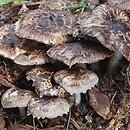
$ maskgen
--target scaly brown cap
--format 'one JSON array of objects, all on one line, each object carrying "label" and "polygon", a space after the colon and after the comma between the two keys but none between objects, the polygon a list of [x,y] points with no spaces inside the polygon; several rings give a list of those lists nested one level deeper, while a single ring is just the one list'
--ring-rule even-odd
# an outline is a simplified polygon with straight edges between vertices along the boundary
[{"label": "scaly brown cap", "polygon": [[45,90],[53,87],[51,81],[53,74],[53,72],[48,70],[47,68],[40,67],[36,67],[32,69],[26,73],[26,77],[28,80],[32,80],[33,82],[33,86],[34,86],[37,93],[39,94],[39,92],[41,92]]},{"label": "scaly brown cap", "polygon": [[41,99],[37,98],[32,98],[29,104],[28,105],[28,110],[29,114],[31,114],[34,118],[37,117],[39,119],[40,118],[44,119],[45,117],[48,118],[55,118],[59,116],[62,116],[63,114],[67,114],[69,111],[70,106],[68,102],[63,98],[54,97],[48,98],[50,97],[45,97]]},{"label": "scaly brown cap", "polygon": [[70,40],[70,37],[68,36],[68,32],[72,27],[74,24],[75,20],[75,16],[72,15],[72,14],[60,11],[50,11],[38,9],[36,10],[30,11],[25,14],[23,14],[19,20],[16,25],[17,25],[16,32],[17,35],[23,38],[30,39],[43,43],[50,45],[61,44],[66,42]]},{"label": "scaly brown cap", "polygon": [[29,66],[33,65],[37,65],[44,64],[49,62],[49,58],[46,53],[47,49],[45,46],[34,46],[26,52],[21,54],[16,57],[15,57],[14,61],[16,64],[25,65],[26,66],[27,65],[31,65]]},{"label": "scaly brown cap", "polygon": [[53,46],[52,48],[47,51],[48,56],[49,56],[54,59],[57,60],[58,60],[64,63],[70,67],[75,64],[78,63],[87,63],[89,64],[94,63],[100,60],[102,60],[110,56],[111,56],[112,52],[107,49],[106,48],[99,45],[93,42],[88,41],[88,43],[86,40],[86,43],[79,42],[75,42],[62,45]]},{"label": "scaly brown cap", "polygon": [[1,99],[1,103],[4,108],[8,108],[21,107],[27,107],[28,104],[32,97],[33,99],[34,95],[31,91],[27,90],[20,89],[16,88],[11,88],[9,89],[3,94]]},{"label": "scaly brown cap", "polygon": [[22,44],[22,40],[15,35],[15,25],[11,24],[7,24],[0,27],[0,55],[6,58],[13,59],[18,55],[22,53],[27,52],[23,49],[21,49],[18,47]]},{"label": "scaly brown cap", "polygon": [[[94,37],[95,37],[107,48],[113,51],[117,51],[117,50],[122,52],[127,46],[130,42],[130,20],[126,13],[118,9],[113,8],[108,5],[103,4],[99,6],[90,14],[86,14],[86,18],[82,19],[79,23],[80,23],[80,27],[82,32],[82,34],[87,35]],[[122,53],[124,57],[126,57],[129,62],[130,60],[130,50],[126,52],[125,51]],[[127,50],[129,49],[128,47]]]},{"label": "scaly brown cap", "polygon": [[54,74],[54,78],[57,84],[59,84],[61,86],[68,92],[72,95],[75,94],[86,93],[86,91],[92,87],[93,87],[98,83],[98,79],[99,80],[97,75],[93,72],[89,70],[85,69],[78,69],[76,70],[60,70]]}]

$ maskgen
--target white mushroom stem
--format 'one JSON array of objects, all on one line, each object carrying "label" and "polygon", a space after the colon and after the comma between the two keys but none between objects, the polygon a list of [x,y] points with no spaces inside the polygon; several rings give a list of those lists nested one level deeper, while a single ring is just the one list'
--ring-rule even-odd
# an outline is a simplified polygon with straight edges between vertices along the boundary
[{"label": "white mushroom stem", "polygon": [[19,107],[20,117],[25,117],[26,115],[26,108],[24,107]]},{"label": "white mushroom stem", "polygon": [[112,57],[109,62],[107,70],[108,74],[111,76],[113,72],[116,68],[117,67],[119,62],[122,58],[123,57],[120,51],[117,51]]},{"label": "white mushroom stem", "polygon": [[81,99],[81,94],[76,94],[74,95],[75,97],[75,105],[78,105],[80,103]]}]

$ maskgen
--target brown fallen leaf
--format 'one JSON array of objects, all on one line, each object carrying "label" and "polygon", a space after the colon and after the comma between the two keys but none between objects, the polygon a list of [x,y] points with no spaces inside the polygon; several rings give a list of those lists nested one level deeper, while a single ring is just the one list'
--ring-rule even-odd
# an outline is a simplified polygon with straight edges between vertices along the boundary
[{"label": "brown fallen leaf", "polygon": [[16,87],[8,81],[5,76],[4,76],[0,74],[0,85],[6,86],[7,87],[11,87],[9,88],[14,87]]},{"label": "brown fallen leaf", "polygon": [[102,93],[96,88],[92,88],[92,89],[88,91],[89,101],[89,103],[94,110],[102,117],[106,120],[110,119],[111,117],[110,105],[109,98],[107,97],[108,96]]}]

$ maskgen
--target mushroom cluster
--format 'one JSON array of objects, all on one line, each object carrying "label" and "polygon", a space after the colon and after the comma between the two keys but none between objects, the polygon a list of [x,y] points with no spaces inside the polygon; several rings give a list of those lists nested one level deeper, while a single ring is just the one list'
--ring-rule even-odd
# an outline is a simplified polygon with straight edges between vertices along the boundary
[{"label": "mushroom cluster", "polygon": [[[84,15],[75,15],[66,9],[64,10],[56,6],[51,5],[54,8],[42,7],[42,4],[39,9],[31,10],[22,13],[18,21],[14,24],[5,24],[0,27],[0,55],[6,58],[12,59],[14,63],[23,66],[29,66],[29,69],[26,73],[26,78],[28,81],[32,80],[32,86],[34,87],[34,91],[24,90],[17,87],[13,87],[7,90],[2,96],[1,103],[4,108],[23,107],[28,107],[28,114],[30,114],[34,117],[41,118],[54,118],[68,113],[70,108],[74,105],[78,105],[81,100],[81,93],[87,93],[85,92],[98,84],[99,78],[96,73],[86,67],[89,64],[95,63],[99,61],[112,56],[114,52],[120,52],[130,62],[130,20],[126,13],[123,11],[121,6],[116,6],[120,8],[115,9],[112,5],[110,0],[108,3],[97,6],[93,11],[89,12],[84,12]],[[90,36],[91,37],[95,37],[97,40],[91,40]],[[74,37],[77,31],[77,39]],[[73,97],[75,101],[69,101]],[[62,0],[61,2],[59,6],[62,7]],[[127,4],[125,4],[126,9],[127,11]],[[53,1],[53,4],[58,1]],[[63,0],[63,7],[65,4]],[[81,39],[78,38],[82,35]]]}]

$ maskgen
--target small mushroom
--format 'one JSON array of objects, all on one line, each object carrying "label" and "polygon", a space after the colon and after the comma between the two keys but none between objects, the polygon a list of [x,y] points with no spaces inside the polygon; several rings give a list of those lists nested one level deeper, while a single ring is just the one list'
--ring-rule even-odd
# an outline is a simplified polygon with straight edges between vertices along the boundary
[{"label": "small mushroom", "polygon": [[15,88],[11,88],[9,89],[2,95],[1,102],[3,107],[6,108],[22,107],[27,107],[27,105],[30,100],[34,95],[31,91],[27,90],[19,89]]},{"label": "small mushroom", "polygon": [[87,63],[89,64],[94,63],[100,60],[102,60],[110,56],[111,56],[112,52],[107,49],[103,48],[105,47],[99,46],[99,45],[92,42],[89,42],[89,41],[85,43],[81,42],[74,42],[66,44],[54,46],[47,51],[48,56],[49,56],[54,59],[57,60],[58,60],[64,63],[70,67],[75,64],[78,63]]},{"label": "small mushroom", "polygon": [[69,94],[70,92],[70,95],[75,95],[75,103],[78,104],[80,103],[81,98],[80,93],[86,93],[86,91],[92,87],[93,87],[98,83],[98,79],[99,80],[97,75],[93,72],[89,70],[85,69],[78,69],[76,70],[60,70],[54,74],[54,78],[57,84],[58,84],[64,88]]},{"label": "small mushroom", "polygon": [[18,55],[25,52],[27,51],[23,49],[21,49],[18,47],[22,44],[22,40],[15,35],[15,25],[11,24],[7,24],[0,27],[0,55],[6,58],[13,59]]},{"label": "small mushroom", "polygon": [[26,73],[26,77],[28,80],[32,80],[33,81],[33,85],[35,88],[35,92],[36,90],[37,94],[40,94],[40,92],[44,92],[43,91],[53,87],[51,81],[53,74],[53,72],[51,71],[49,71],[49,69],[41,67],[36,67],[32,69]]},{"label": "small mushroom", "polygon": [[13,108],[18,107],[20,111],[21,116],[25,115],[24,109],[21,108],[27,107],[28,104],[32,97],[33,99],[34,95],[31,91],[27,90],[25,90],[17,88],[11,88],[9,89],[3,94],[1,99],[1,103],[4,108]]},{"label": "small mushroom", "polygon": [[68,102],[67,103],[66,99],[57,97],[45,97],[41,99],[37,98],[32,98],[29,104],[28,105],[28,110],[29,114],[31,114],[34,118],[37,117],[39,119],[40,118],[44,119],[46,116],[46,118],[50,118],[50,119],[58,117],[58,116],[62,116],[63,114],[67,114],[69,111],[70,106]]},{"label": "small mushroom", "polygon": [[71,39],[69,35],[68,36],[68,31],[71,29],[75,22],[76,18],[71,14],[66,12],[58,11],[50,11],[38,9],[36,10],[29,11],[25,14],[21,15],[21,17],[18,21],[16,25],[16,35],[17,35],[23,38],[30,39],[43,43],[50,45],[59,44],[65,43]]},{"label": "small mushroom", "polygon": [[127,47],[127,43],[128,45],[130,41],[130,20],[126,13],[118,9],[113,8],[108,5],[103,4],[94,9],[91,14],[86,14],[86,17],[83,19],[79,20],[80,28],[82,32],[82,34],[90,36],[95,37],[107,48],[113,51],[120,51],[125,58],[129,61],[130,61],[130,50],[128,51],[124,51],[123,53],[121,52],[125,49],[124,48],[130,49]]},{"label": "small mushroom", "polygon": [[37,45],[39,46],[34,46],[26,52],[21,54],[16,57],[15,57],[14,61],[16,64],[25,65],[23,66],[30,65],[37,65],[44,64],[48,62],[49,62],[49,58],[46,53],[47,49],[45,46],[41,46]]},{"label": "small mushroom", "polygon": [[108,4],[114,8],[117,8],[123,10],[130,11],[130,0],[107,0],[107,4]]}]

